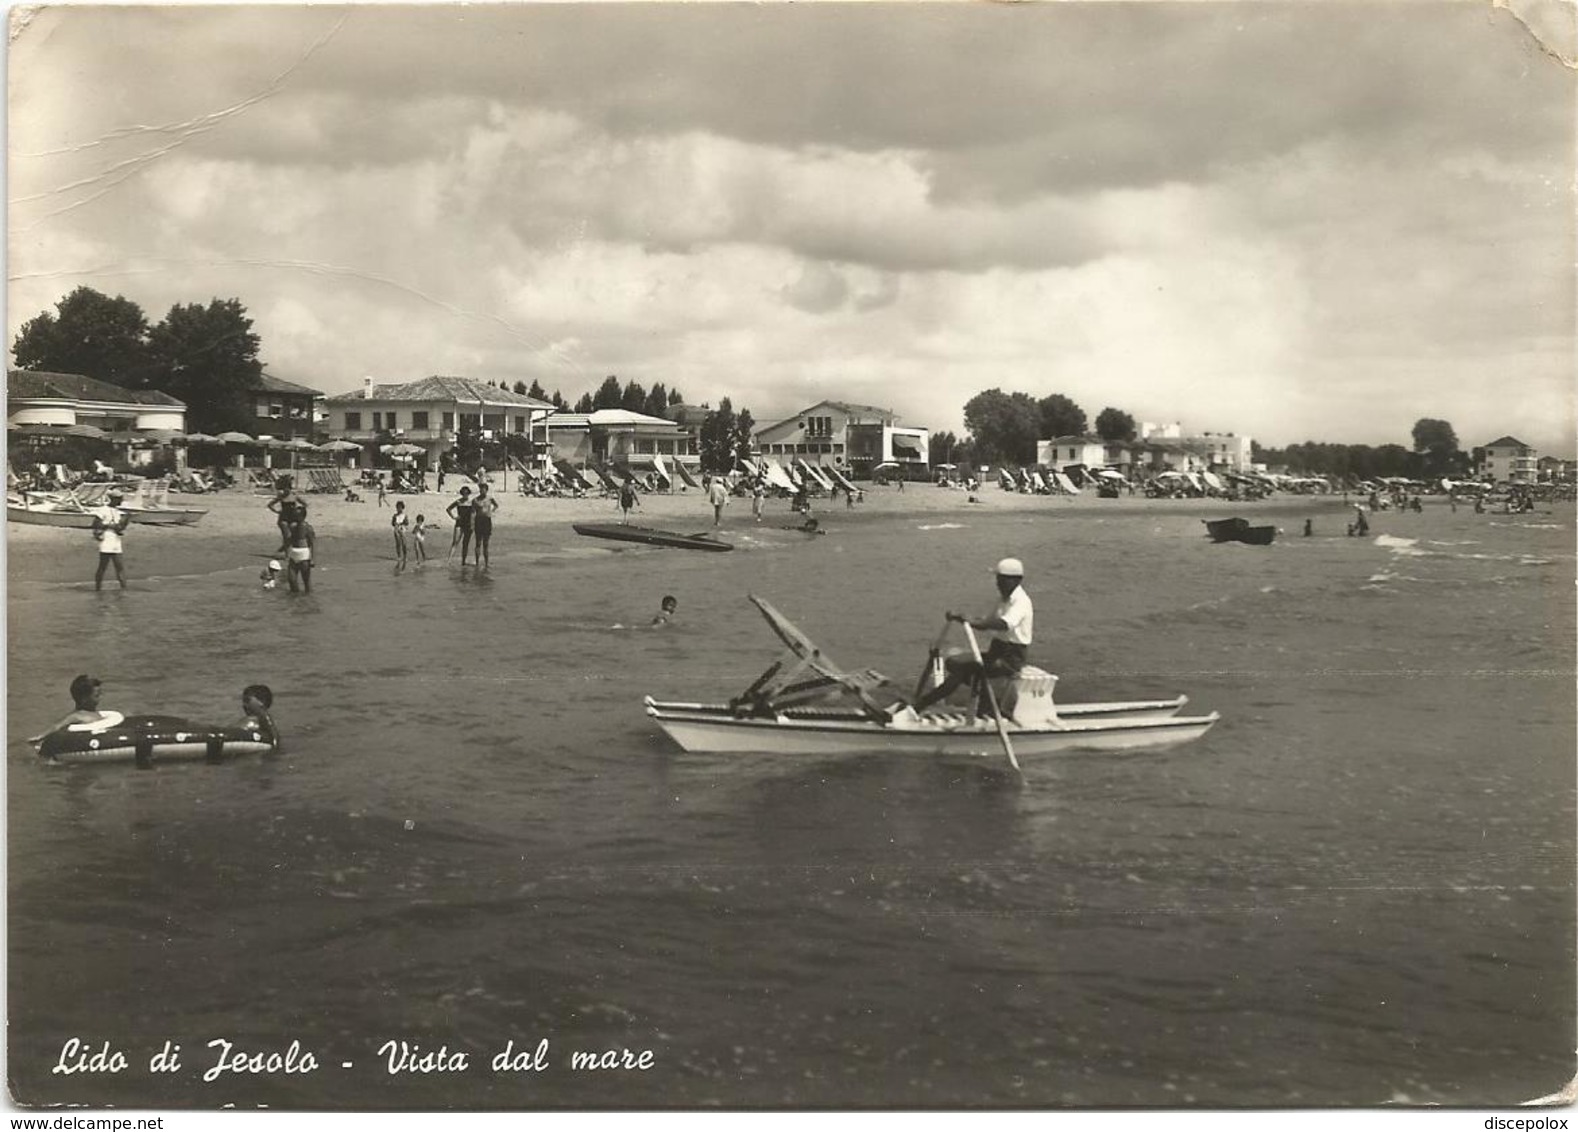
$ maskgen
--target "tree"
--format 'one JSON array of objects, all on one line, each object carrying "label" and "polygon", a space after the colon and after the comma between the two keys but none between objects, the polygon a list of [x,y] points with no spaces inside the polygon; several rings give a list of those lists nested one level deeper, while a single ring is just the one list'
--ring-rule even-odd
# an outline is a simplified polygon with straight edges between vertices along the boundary
[{"label": "tree", "polygon": [[591,393],[584,393],[580,399],[575,403],[574,412],[588,414],[594,411],[595,405],[594,399]]},{"label": "tree", "polygon": [[120,296],[112,298],[82,285],[56,303],[57,315],[45,311],[22,325],[12,348],[18,368],[80,374],[129,388],[147,387],[147,345],[150,326],[139,304]]},{"label": "tree", "polygon": [[1061,436],[1083,436],[1087,428],[1087,418],[1085,412],[1067,396],[1060,394],[1052,394],[1041,399],[1036,406],[1039,414],[1040,438],[1053,438]]},{"label": "tree", "polygon": [[1040,435],[1040,416],[1037,405],[1024,393],[1007,394],[995,388],[977,394],[964,405],[964,424],[973,438],[975,453],[980,459],[994,463],[1032,464],[1035,460],[1036,442]]},{"label": "tree", "polygon": [[648,392],[645,405],[641,410],[651,416],[666,418],[666,411],[668,403],[667,392],[663,383],[657,382]]},{"label": "tree", "polygon": [[568,403],[562,394],[560,390],[556,389],[549,400],[556,408],[562,411],[568,409]]},{"label": "tree", "polygon": [[1413,450],[1421,456],[1422,471],[1424,475],[1444,475],[1453,473],[1459,465],[1459,443],[1452,425],[1444,420],[1424,418],[1415,422],[1412,430]]},{"label": "tree", "polygon": [[550,400],[547,394],[537,379],[533,379],[528,389],[525,390],[526,395],[531,397],[537,400],[546,402]]},{"label": "tree", "polygon": [[252,332],[252,323],[239,299],[213,299],[206,307],[195,304],[173,306],[164,319],[150,331],[148,345],[149,385],[186,402],[189,427],[208,432],[257,427],[252,392],[259,386],[263,367],[257,356],[261,339]]},{"label": "tree", "polygon": [[624,387],[619,407],[635,412],[643,412],[647,401],[647,393],[641,384],[632,380]]},{"label": "tree", "polygon": [[1095,431],[1102,440],[1109,442],[1130,442],[1137,438],[1137,428],[1134,419],[1128,412],[1109,407],[1102,410],[1095,421]]},{"label": "tree", "polygon": [[736,417],[732,452],[731,469],[735,462],[743,461],[750,453],[752,447],[755,428],[754,418],[748,408],[742,408]]},{"label": "tree", "polygon": [[621,385],[617,377],[609,374],[591,398],[593,406],[596,410],[621,407],[623,392]]},{"label": "tree", "polygon": [[517,379],[512,386],[513,391],[518,394],[527,395],[527,388],[526,383],[522,380]]},{"label": "tree", "polygon": [[668,401],[670,405],[680,404],[684,403],[684,399],[677,387],[669,392]]},{"label": "tree", "polygon": [[952,462],[953,453],[958,444],[958,439],[951,431],[931,433],[928,446],[930,455],[935,463],[947,463]]},{"label": "tree", "polygon": [[730,399],[726,397],[720,401],[718,408],[709,412],[703,421],[698,434],[698,444],[702,469],[711,472],[727,472],[732,470],[735,461],[736,429],[736,420]]}]

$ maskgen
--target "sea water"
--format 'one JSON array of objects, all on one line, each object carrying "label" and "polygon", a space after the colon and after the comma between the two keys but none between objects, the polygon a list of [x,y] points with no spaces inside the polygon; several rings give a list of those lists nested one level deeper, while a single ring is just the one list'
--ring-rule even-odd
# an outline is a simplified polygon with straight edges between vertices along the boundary
[{"label": "sea water", "polygon": [[[1196,507],[1063,512],[1045,509],[825,515],[822,537],[729,519],[733,554],[704,554],[595,542],[560,524],[498,529],[489,572],[434,562],[398,573],[383,539],[326,539],[311,597],[261,591],[254,576],[273,531],[102,595],[36,550],[12,554],[9,600],[9,1067],[14,1097],[25,1103],[328,1108],[1505,1105],[1555,1091],[1572,1077],[1574,1018],[1574,526],[1572,514],[1379,516],[1368,540],[1341,535],[1342,513],[1256,511],[1289,532],[1269,548],[1208,542]],[[964,767],[883,757],[691,756],[678,751],[642,712],[642,697],[714,700],[742,691],[783,649],[746,595],[765,596],[844,667],[877,667],[908,692],[949,609],[985,612],[993,599],[991,564],[1020,556],[1036,610],[1035,663],[1061,674],[1060,700],[1190,697],[1189,711],[1222,713],[1210,734],[1187,747],[1034,761],[1023,785],[999,759]],[[79,670],[105,679],[105,707],[228,720],[246,683],[271,684],[284,753],[214,766],[42,767],[21,739],[68,709],[64,688]],[[664,593],[680,600],[673,624],[647,627]]]}]

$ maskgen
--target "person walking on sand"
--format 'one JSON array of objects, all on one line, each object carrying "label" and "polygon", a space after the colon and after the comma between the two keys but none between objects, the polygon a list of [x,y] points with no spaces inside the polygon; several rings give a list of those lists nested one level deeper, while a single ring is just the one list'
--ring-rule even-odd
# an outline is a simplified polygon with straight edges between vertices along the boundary
[{"label": "person walking on sand", "polygon": [[490,568],[490,555],[489,548],[493,526],[493,516],[498,510],[500,505],[496,499],[491,496],[488,484],[484,482],[479,488],[477,497],[473,505],[473,526],[476,543],[475,562],[485,569]]},{"label": "person walking on sand", "polygon": [[449,556],[452,559],[456,544],[461,545],[461,565],[465,566],[471,543],[473,531],[474,506],[470,486],[463,486],[457,499],[451,502],[446,509],[446,514],[455,522]]},{"label": "person walking on sand", "polygon": [[397,501],[391,523],[394,540],[397,564],[402,566],[406,564],[408,556],[408,547],[407,538],[409,527],[409,520],[406,513],[404,501]]},{"label": "person walking on sand", "polygon": [[707,488],[708,499],[714,510],[714,529],[721,525],[723,513],[728,497],[727,486],[721,474],[714,474],[709,481]]},{"label": "person walking on sand", "polygon": [[386,499],[387,487],[382,473],[379,473],[377,479],[377,505],[381,507],[386,505]]},{"label": "person walking on sand", "polygon": [[948,621],[966,623],[974,629],[992,633],[993,639],[983,658],[984,664],[977,664],[972,656],[952,656],[945,661],[945,676],[942,683],[921,697],[913,706],[916,713],[946,697],[958,688],[967,684],[977,687],[978,695],[985,692],[985,680],[997,676],[1014,676],[1025,666],[1033,636],[1033,604],[1022,586],[1024,567],[1018,558],[1005,558],[995,566],[995,581],[1000,600],[991,615],[978,619],[950,611],[945,614]]},{"label": "person walking on sand", "polygon": [[636,490],[633,478],[627,474],[620,488],[618,495],[618,505],[621,511],[621,525],[628,525],[631,510],[640,507],[639,495]]},{"label": "person walking on sand", "polygon": [[752,482],[752,509],[754,521],[758,523],[762,522],[765,489],[762,481],[759,477]]},{"label": "person walking on sand", "polygon": [[95,578],[95,590],[101,590],[107,568],[112,564],[121,589],[126,589],[126,581],[123,568],[123,547],[122,536],[130,523],[130,515],[119,507],[124,495],[119,491],[113,490],[107,493],[105,505],[94,509],[92,532],[98,543],[99,557]]}]

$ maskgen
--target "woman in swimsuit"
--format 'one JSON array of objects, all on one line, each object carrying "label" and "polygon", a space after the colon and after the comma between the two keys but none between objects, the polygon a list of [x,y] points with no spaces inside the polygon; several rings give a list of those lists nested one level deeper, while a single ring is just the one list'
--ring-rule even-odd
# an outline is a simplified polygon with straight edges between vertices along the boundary
[{"label": "woman in swimsuit", "polygon": [[485,569],[490,567],[489,545],[493,526],[493,515],[499,508],[498,502],[490,495],[488,486],[485,482],[479,488],[477,497],[473,505],[474,513],[473,525],[476,538],[476,562]]},{"label": "woman in swimsuit", "polygon": [[451,548],[452,556],[456,540],[460,542],[461,547],[462,567],[466,564],[472,538],[475,509],[470,487],[462,487],[458,499],[450,503],[445,512],[451,517],[455,524]]}]

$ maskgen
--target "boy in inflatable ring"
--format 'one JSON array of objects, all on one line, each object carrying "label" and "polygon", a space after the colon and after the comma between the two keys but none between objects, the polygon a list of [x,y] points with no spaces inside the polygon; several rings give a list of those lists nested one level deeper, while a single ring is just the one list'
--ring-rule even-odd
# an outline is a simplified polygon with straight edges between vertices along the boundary
[{"label": "boy in inflatable ring", "polygon": [[270,713],[273,698],[271,690],[267,685],[256,684],[245,687],[241,694],[241,701],[244,717],[236,726],[245,729],[252,729],[257,731],[268,741],[277,747],[279,743],[279,735]]},{"label": "boy in inflatable ring", "polygon": [[86,674],[81,674],[74,678],[70,686],[70,692],[76,708],[56,723],[37,735],[27,738],[30,744],[37,747],[50,734],[73,726],[81,727],[104,723],[111,724],[119,722],[122,717],[119,712],[106,712],[99,709],[101,680]]}]

